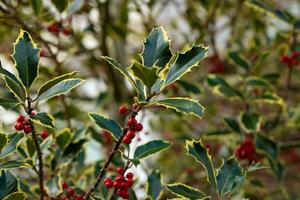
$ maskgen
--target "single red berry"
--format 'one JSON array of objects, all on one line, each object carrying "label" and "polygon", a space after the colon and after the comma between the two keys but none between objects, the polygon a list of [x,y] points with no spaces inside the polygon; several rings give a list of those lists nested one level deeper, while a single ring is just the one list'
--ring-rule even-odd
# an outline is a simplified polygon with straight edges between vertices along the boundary
[{"label": "single red berry", "polygon": [[128,111],[127,110],[126,106],[123,105],[119,107],[119,112],[120,114],[124,114]]},{"label": "single red berry", "polygon": [[24,123],[22,122],[17,122],[15,126],[15,129],[18,130],[23,130],[24,128]]},{"label": "single red berry", "polygon": [[299,55],[299,52],[295,51],[291,52],[291,57],[292,59],[296,59]]},{"label": "single red berry", "polygon": [[125,135],[124,139],[123,137],[123,142],[126,144],[130,144],[132,140],[130,140],[132,139],[126,136],[128,135]]},{"label": "single red berry", "polygon": [[49,134],[48,133],[48,132],[44,130],[44,132],[43,130],[40,134],[43,139],[47,138]]},{"label": "single red berry", "polygon": [[292,66],[293,65],[298,65],[299,63],[299,61],[294,59],[291,61]]},{"label": "single red berry", "polygon": [[60,31],[60,29],[58,25],[57,24],[53,24],[49,26],[48,26],[47,30],[52,33],[59,33]]},{"label": "single red berry", "polygon": [[84,200],[83,196],[81,194],[77,194],[76,196],[76,200]]},{"label": "single red berry", "polygon": [[134,138],[136,134],[135,135],[135,131],[131,130],[130,130],[127,132],[125,137],[127,137],[131,139],[133,139]]},{"label": "single red berry", "polygon": [[127,179],[125,182],[127,188],[131,188],[133,184],[133,180],[131,179]]},{"label": "single red berry", "polygon": [[23,115],[19,115],[17,119],[17,122],[24,122],[25,121],[25,117]]},{"label": "single red berry", "polygon": [[69,188],[67,192],[68,196],[73,196],[75,192],[76,191],[72,188]]},{"label": "single red berry", "polygon": [[47,53],[47,51],[46,50],[42,48],[39,55],[41,57],[46,57]]},{"label": "single red berry", "polygon": [[132,172],[128,172],[130,173],[127,173],[126,178],[131,179],[133,179],[134,175]]},{"label": "single red berry", "polygon": [[112,182],[112,179],[108,178],[106,178],[105,177],[104,182],[110,182],[108,181]]},{"label": "single red berry", "polygon": [[32,132],[31,126],[30,125],[26,125],[25,124],[24,129],[25,134],[28,134]]},{"label": "single red berry", "polygon": [[137,120],[133,117],[130,117],[128,120],[127,125],[130,126],[135,126],[137,124]]},{"label": "single red berry", "polygon": [[122,183],[122,182],[115,181],[114,183],[113,181],[113,187],[118,188],[120,188]]},{"label": "single red berry", "polygon": [[137,123],[135,126],[135,130],[138,131],[138,132],[143,130],[143,125],[141,123]]},{"label": "single red berry", "polygon": [[63,182],[62,187],[63,189],[67,189],[69,187],[67,183],[65,182]]},{"label": "single red berry", "polygon": [[111,181],[108,181],[104,182],[104,184],[106,188],[110,188],[113,187],[115,182]]},{"label": "single red berry", "polygon": [[126,198],[128,195],[128,191],[124,189],[119,189],[118,188],[117,193],[120,197]]},{"label": "single red berry", "polygon": [[118,174],[122,175],[124,171],[124,168],[122,167],[118,167],[116,170]]},{"label": "single red berry", "polygon": [[73,31],[69,28],[64,28],[63,31],[64,35],[69,36],[72,32]]},{"label": "single red berry", "polygon": [[286,63],[287,63],[291,60],[290,59],[287,55],[282,55],[280,58],[281,62]]}]

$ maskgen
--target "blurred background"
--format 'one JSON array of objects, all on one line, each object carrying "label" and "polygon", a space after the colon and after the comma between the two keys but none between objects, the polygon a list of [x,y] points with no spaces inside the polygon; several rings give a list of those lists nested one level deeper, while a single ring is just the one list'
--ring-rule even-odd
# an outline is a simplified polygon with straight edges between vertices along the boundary
[{"label": "blurred background", "polygon": [[[175,182],[182,182],[204,190],[208,189],[203,168],[185,155],[184,142],[190,138],[203,138],[210,150],[217,167],[221,164],[222,158],[226,158],[233,154],[238,145],[246,138],[253,137],[244,127],[233,129],[226,119],[239,122],[241,113],[246,110],[254,111],[261,117],[260,132],[274,141],[280,150],[275,160],[284,167],[284,174],[271,168],[251,174],[246,186],[233,198],[268,199],[299,199],[300,169],[300,124],[300,85],[299,74],[300,66],[296,63],[292,67],[281,61],[281,57],[300,50],[298,35],[300,26],[300,2],[296,0],[247,0],[87,0],[42,0],[0,0],[0,57],[3,67],[11,71],[15,71],[12,57],[14,40],[18,37],[20,28],[28,31],[41,49],[40,76],[36,85],[40,85],[55,76],[76,70],[85,81],[79,88],[46,104],[39,106],[37,110],[51,113],[56,119],[56,133],[67,127],[80,136],[88,139],[82,150],[68,161],[61,161],[62,166],[59,172],[62,176],[82,185],[83,191],[94,176],[89,174],[106,156],[111,144],[111,138],[104,131],[94,128],[87,114],[92,111],[106,114],[122,123],[123,119],[118,114],[118,108],[120,104],[132,105],[134,94],[130,85],[121,75],[100,58],[104,55],[112,57],[125,66],[129,66],[138,53],[142,52],[144,39],[153,27],[163,26],[171,41],[171,52],[183,51],[192,44],[203,44],[209,47],[209,55],[196,70],[186,76],[184,81],[174,83],[163,95],[169,96],[180,95],[198,100],[207,110],[202,120],[165,110],[153,109],[144,111],[138,118],[147,126],[132,145],[133,147],[155,138],[163,138],[172,142],[173,146],[159,155],[144,162],[138,169],[132,169],[139,174],[139,180],[135,187],[138,199],[144,199],[146,192],[144,188],[152,168],[162,171],[164,183]],[[13,132],[13,124],[19,112],[17,108],[10,110],[0,107],[0,131]],[[0,80],[0,98],[8,97],[4,81]],[[258,152],[258,159],[268,166],[268,159]],[[35,177],[25,174],[26,183],[34,182]],[[216,76],[227,82],[222,85],[215,84]],[[49,166],[53,157],[50,149],[47,156]],[[166,199],[171,195],[165,192],[161,198]],[[48,176],[56,172],[49,169]]]}]

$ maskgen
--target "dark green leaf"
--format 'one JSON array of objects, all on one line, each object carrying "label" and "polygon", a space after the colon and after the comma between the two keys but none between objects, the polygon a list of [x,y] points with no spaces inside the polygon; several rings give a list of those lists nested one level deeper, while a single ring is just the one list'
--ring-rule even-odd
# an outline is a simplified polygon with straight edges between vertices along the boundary
[{"label": "dark green leaf", "polygon": [[199,87],[195,85],[188,82],[188,81],[179,80],[175,82],[178,84],[188,92],[190,92],[196,94],[200,94],[201,92],[199,88],[197,88]]},{"label": "dark green leaf", "polygon": [[19,101],[20,102],[24,102],[26,98],[26,94],[24,88],[25,87],[19,87],[19,84],[12,79],[6,76],[4,76],[5,81],[6,85]]},{"label": "dark green leaf", "polygon": [[158,170],[154,170],[148,177],[147,191],[147,195],[153,200],[159,199],[159,197],[162,192],[161,174]]},{"label": "dark green leaf", "polygon": [[149,142],[148,142],[145,144],[141,145],[137,147],[134,153],[134,159],[140,159],[145,158],[151,155],[164,150],[170,147],[171,145],[169,142],[161,140],[154,140]]},{"label": "dark green leaf", "polygon": [[79,85],[83,82],[83,80],[78,78],[74,78],[76,79],[67,79],[60,82],[54,85],[44,92],[39,95],[37,99],[39,101],[51,98],[55,96],[57,96],[66,93]]},{"label": "dark green leaf", "polygon": [[57,134],[56,138],[56,142],[58,146],[59,146],[62,151],[70,144],[72,137],[72,135],[71,130],[66,128],[67,129],[64,129]]},{"label": "dark green leaf", "polygon": [[28,168],[32,167],[25,161],[11,160],[8,161],[0,163],[0,170],[6,169],[21,168]]},{"label": "dark green leaf", "polygon": [[240,56],[238,52],[229,52],[228,54],[231,59],[238,65],[244,69],[245,71],[249,71],[249,64]]},{"label": "dark green leaf", "polygon": [[36,16],[38,16],[41,12],[43,4],[43,1],[41,0],[31,0],[31,4],[33,9]]},{"label": "dark green leaf", "polygon": [[259,133],[257,133],[256,136],[256,146],[258,149],[259,150],[266,154],[271,160],[276,160],[276,159],[278,155],[278,148],[275,142],[271,140]]},{"label": "dark green leaf", "polygon": [[214,188],[217,188],[216,178],[214,169],[211,157],[208,153],[208,152],[207,148],[204,147],[200,140],[199,141],[195,141],[193,140],[191,141],[186,141],[186,148],[187,154],[191,156],[197,160],[205,169],[208,177],[208,180]]},{"label": "dark green leaf", "polygon": [[7,144],[4,148],[0,154],[0,159],[1,159],[8,156],[9,155],[15,151],[21,139],[23,138],[24,134],[22,133],[15,133],[9,136],[9,140]]},{"label": "dark green leaf", "polygon": [[82,150],[84,143],[88,140],[84,139],[82,139],[77,142],[70,143],[66,148],[64,152],[63,151],[63,156],[65,157],[69,157],[71,155],[75,156],[76,155]]},{"label": "dark green leaf", "polygon": [[3,149],[6,145],[8,141],[8,139],[6,135],[7,134],[0,133],[0,153],[1,153]]},{"label": "dark green leaf", "polygon": [[120,137],[122,133],[122,129],[118,123],[113,120],[97,114],[95,113],[90,113],[89,115],[96,124],[101,128],[106,130],[110,132],[116,141],[119,137]]},{"label": "dark green leaf", "polygon": [[44,112],[39,112],[41,113],[37,113],[35,116],[31,117],[32,120],[37,123],[42,125],[43,126],[54,129],[54,118],[50,115]]},{"label": "dark green leaf", "polygon": [[10,110],[14,108],[20,104],[20,102],[15,99],[4,99],[0,98],[0,106],[1,106],[7,110]]},{"label": "dark green leaf", "polygon": [[33,138],[28,137],[26,141],[26,149],[30,157],[34,157],[33,156],[36,150],[34,143],[32,139]]},{"label": "dark green leaf", "polygon": [[46,190],[49,192],[47,192],[50,196],[51,197],[55,198],[56,197],[63,192],[61,188],[59,182],[60,184],[60,176],[55,176],[53,177],[46,182]]},{"label": "dark green leaf", "polygon": [[202,199],[206,198],[206,195],[204,193],[197,189],[181,183],[175,183],[173,184],[167,184],[167,188],[173,193],[181,197],[183,197],[192,200]]},{"label": "dark green leaf", "polygon": [[224,196],[228,194],[233,192],[243,184],[245,180],[245,176],[241,168],[235,158],[230,158],[224,162],[219,170],[217,177],[218,191],[221,196]]},{"label": "dark green leaf", "polygon": [[175,62],[171,64],[169,69],[166,75],[166,80],[165,78],[164,86],[165,86],[169,85],[177,80],[179,80],[182,76],[191,71],[192,68],[198,65],[198,62],[204,59],[207,55],[208,48],[201,46],[197,46],[193,45],[192,48],[185,52],[186,53],[179,54]]},{"label": "dark green leaf", "polygon": [[258,114],[254,113],[247,112],[249,113],[242,113],[241,117],[241,121],[242,125],[245,130],[245,131],[250,132],[256,132],[260,130],[260,126],[261,118]]},{"label": "dark green leaf", "polygon": [[269,168],[261,164],[263,163],[260,162],[255,162],[253,163],[248,167],[247,172],[252,172],[257,170]]},{"label": "dark green leaf", "polygon": [[240,127],[238,121],[233,118],[225,117],[224,116],[224,121],[227,126],[233,131],[239,133],[240,133]]},{"label": "dark green leaf", "polygon": [[12,55],[15,61],[16,67],[20,78],[22,82],[27,89],[29,89],[32,84],[36,79],[38,75],[39,57],[39,50],[36,45],[31,38],[30,34],[27,32],[23,30],[21,30],[19,36],[16,41],[14,48],[14,54]]},{"label": "dark green leaf", "polygon": [[252,77],[248,77],[246,80],[245,84],[248,86],[251,86],[253,88],[259,88],[268,89],[272,89],[272,87],[270,83],[266,80],[262,78],[253,76]]},{"label": "dark green leaf", "polygon": [[141,81],[150,89],[153,84],[155,83],[158,78],[157,72],[158,68],[154,66],[151,68],[146,67],[139,63],[135,61],[134,61],[132,65],[128,68],[133,71],[134,76],[138,78]]},{"label": "dark green leaf", "polygon": [[15,192],[5,197],[3,200],[24,200],[26,197],[24,193],[22,192]]},{"label": "dark green leaf", "polygon": [[208,85],[212,87],[217,94],[220,94],[227,97],[237,97],[242,98],[242,96],[240,92],[236,90],[227,83],[222,77],[214,75],[209,75],[207,79],[207,81]]},{"label": "dark green leaf", "polygon": [[142,53],[144,64],[147,67],[153,67],[154,65],[158,66],[162,68],[166,65],[172,56],[172,54],[169,48],[169,44],[170,42],[168,38],[166,33],[162,27],[157,27],[159,28],[154,28],[147,37],[144,43],[144,49]]},{"label": "dark green leaf", "polygon": [[55,6],[59,12],[63,12],[68,6],[69,2],[69,0],[51,0],[52,2]]},{"label": "dark green leaf", "polygon": [[2,170],[0,178],[0,199],[2,199],[6,196],[16,191],[17,191],[18,187],[18,183],[19,185],[17,178],[9,171]]}]

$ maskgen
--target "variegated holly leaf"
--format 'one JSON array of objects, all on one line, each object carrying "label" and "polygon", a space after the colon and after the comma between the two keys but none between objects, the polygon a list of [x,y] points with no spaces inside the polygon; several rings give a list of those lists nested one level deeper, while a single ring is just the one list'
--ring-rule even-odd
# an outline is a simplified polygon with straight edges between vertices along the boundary
[{"label": "variegated holly leaf", "polygon": [[159,198],[162,193],[162,184],[161,175],[160,171],[156,170],[154,170],[148,177],[147,192],[148,198],[149,196],[152,200],[156,200],[159,199]]},{"label": "variegated holly leaf", "polygon": [[4,199],[4,197],[8,196],[8,195],[17,191],[19,186],[19,182],[15,175],[10,172],[11,171],[6,170],[2,170],[1,172],[0,170],[0,199]]},{"label": "variegated holly leaf", "polygon": [[245,130],[247,132],[256,132],[260,130],[261,117],[258,114],[250,112],[244,112],[246,113],[242,113],[240,121],[241,121],[242,126]]},{"label": "variegated holly leaf", "polygon": [[36,79],[38,75],[39,59],[39,51],[40,51],[37,47],[37,46],[33,41],[29,33],[23,30],[21,30],[19,36],[16,41],[14,47],[14,52],[12,56],[14,58],[15,64],[16,67],[20,78],[24,86],[28,89],[29,89],[32,84]]},{"label": "variegated holly leaf", "polygon": [[175,183],[171,184],[167,184],[167,189],[173,193],[179,196],[184,198],[193,200],[204,199],[208,196],[203,193],[203,192],[197,189],[187,185],[180,183]]},{"label": "variegated holly leaf", "polygon": [[166,32],[164,31],[163,27],[157,27],[159,28],[154,28],[147,37],[144,43],[144,49],[142,53],[142,55],[144,63],[143,63],[146,67],[150,67],[157,66],[161,68],[165,67],[165,66],[169,61],[172,56],[172,54],[169,48],[169,45],[170,41],[167,36]]},{"label": "variegated holly leaf", "polygon": [[167,73],[166,76],[164,83],[164,87],[171,84],[182,77],[187,73],[191,71],[192,68],[197,66],[199,62],[205,58],[207,56],[208,48],[203,46],[199,46],[193,45],[190,49],[183,53],[179,53],[174,63],[171,63]]},{"label": "variegated holly leaf", "polygon": [[4,158],[5,157],[6,157],[14,152],[18,146],[20,142],[20,141],[24,136],[24,134],[22,133],[12,133],[14,134],[7,135],[8,139],[7,145],[3,148],[1,153],[0,154],[0,159]]},{"label": "variegated holly leaf", "polygon": [[37,113],[36,115],[31,117],[32,120],[37,123],[41,125],[46,127],[51,128],[53,129],[54,127],[54,119],[50,114],[43,112],[39,112],[41,113]]},{"label": "variegated holly leaf", "polygon": [[153,140],[137,147],[134,153],[134,159],[140,159],[145,158],[151,155],[164,150],[170,147],[171,145],[172,144],[166,141],[160,140]]}]

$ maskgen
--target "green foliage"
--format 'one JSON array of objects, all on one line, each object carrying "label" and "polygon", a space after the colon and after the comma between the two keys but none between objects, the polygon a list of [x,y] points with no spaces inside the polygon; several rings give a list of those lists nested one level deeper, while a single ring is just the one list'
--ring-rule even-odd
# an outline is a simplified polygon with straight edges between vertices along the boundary
[{"label": "green foliage", "polygon": [[19,183],[17,179],[14,174],[13,174],[9,171],[3,170],[1,171],[0,180],[0,198],[2,199],[12,193],[17,191],[18,187],[19,187]]},{"label": "green foliage", "polygon": [[59,12],[63,12],[68,6],[69,4],[69,0],[51,0],[52,2],[55,6]]},{"label": "green foliage", "polygon": [[184,198],[193,200],[200,199],[205,199],[206,197],[206,195],[202,192],[200,190],[196,189],[184,184],[180,183],[175,183],[173,184],[168,184],[167,186],[168,190],[169,190],[173,193],[181,197],[185,197]]},{"label": "green foliage", "polygon": [[247,113],[242,113],[241,117],[241,121],[242,127],[246,130],[244,131],[251,132],[258,132],[260,129],[260,124],[261,118],[258,114],[254,113],[246,112]]},{"label": "green foliage", "polygon": [[41,113],[38,113],[34,116],[32,118],[33,121],[38,123],[46,127],[53,128],[54,128],[54,118],[48,114],[44,112],[39,112]]},{"label": "green foliage", "polygon": [[142,145],[138,146],[134,153],[134,159],[140,159],[145,158],[151,155],[164,150],[170,147],[171,145],[169,142],[161,140],[155,140],[148,142]]},{"label": "green foliage", "polygon": [[14,133],[8,136],[8,141],[7,145],[3,148],[1,153],[0,154],[0,159],[1,159],[8,156],[15,151],[22,138],[24,137],[24,134],[22,133]]},{"label": "green foliage", "polygon": [[153,170],[151,174],[148,176],[147,189],[147,193],[148,197],[149,197],[153,200],[159,199],[159,198],[162,193],[162,183],[161,178],[162,180],[161,173],[157,170]]}]

